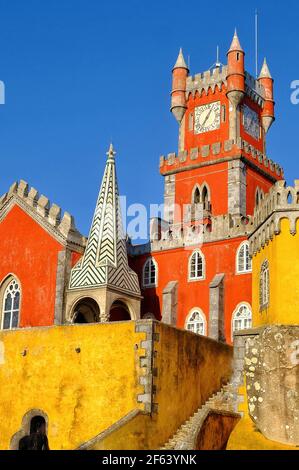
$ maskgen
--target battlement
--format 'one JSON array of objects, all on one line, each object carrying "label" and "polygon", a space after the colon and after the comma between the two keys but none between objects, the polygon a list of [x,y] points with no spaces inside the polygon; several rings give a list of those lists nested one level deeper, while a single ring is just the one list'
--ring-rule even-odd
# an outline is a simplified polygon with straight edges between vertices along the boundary
[{"label": "battlement", "polygon": [[255,102],[262,106],[265,98],[265,90],[263,86],[259,81],[246,71],[245,72],[245,88],[246,94],[252,98]]},{"label": "battlement", "polygon": [[76,228],[73,216],[66,212],[62,215],[61,208],[55,204],[51,204],[48,198],[44,195],[40,195],[36,189],[32,187],[30,188],[27,182],[21,179],[20,182],[16,182],[12,184],[8,192],[0,197],[0,221],[4,218],[10,208],[13,201],[16,201],[19,205],[49,231],[64,242],[69,242],[84,247],[86,243],[86,239],[79,232]]},{"label": "battlement", "polygon": [[128,242],[128,251],[131,256],[136,256],[148,253],[180,248],[191,249],[200,245],[217,241],[249,236],[253,228],[253,221],[252,217],[233,217],[230,215],[222,215],[220,216],[210,217],[208,223],[202,223],[194,227],[184,223],[180,223],[169,225],[160,219],[153,219],[151,226],[150,241],[142,245],[133,245]]},{"label": "battlement", "polygon": [[[186,82],[186,99],[188,99],[190,92],[194,98],[196,92],[201,95],[203,91],[207,94],[210,88],[214,94],[216,87],[221,90],[223,86],[227,87],[227,79],[228,69],[227,65],[223,65],[220,67],[214,68],[201,73],[196,74],[193,76],[188,76]],[[262,107],[265,97],[265,92],[264,88],[258,80],[254,78],[251,74],[245,71],[245,88],[246,94],[252,98],[257,103]]]},{"label": "battlement", "polygon": [[290,233],[294,235],[296,234],[296,223],[299,218],[299,180],[295,180],[294,187],[286,185],[286,181],[280,180],[270,189],[269,193],[264,196],[255,207],[253,220],[254,230],[250,238],[250,244],[251,254],[254,254],[262,248],[272,239],[274,235],[279,235],[281,228],[281,220],[287,218],[290,222]]},{"label": "battlement", "polygon": [[177,154],[173,153],[160,157],[160,173],[164,175],[178,171],[182,171],[182,168],[197,165],[203,165],[208,164],[207,160],[213,159],[213,163],[220,162],[226,159],[243,156],[270,175],[276,180],[283,177],[283,171],[282,167],[274,162],[243,139],[239,138],[237,144],[234,144],[232,140],[228,140],[223,143],[217,142],[211,145],[205,145],[190,149],[190,151],[185,150]]},{"label": "battlement", "polygon": [[187,77],[186,88],[186,97],[188,97],[191,92],[194,97],[196,90],[200,95],[203,90],[207,93],[210,87],[214,93],[216,86],[221,90],[222,85],[227,85],[226,79],[227,75],[227,66],[221,66],[223,67],[216,68],[212,70],[211,69],[202,73],[199,73],[193,76]]}]

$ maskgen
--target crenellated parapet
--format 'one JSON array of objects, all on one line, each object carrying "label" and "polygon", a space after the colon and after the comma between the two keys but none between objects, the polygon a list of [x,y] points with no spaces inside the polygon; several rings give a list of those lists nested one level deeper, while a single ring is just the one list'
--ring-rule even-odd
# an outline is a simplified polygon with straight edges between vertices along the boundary
[{"label": "crenellated parapet", "polygon": [[185,150],[178,153],[170,153],[166,156],[160,156],[160,173],[163,175],[171,174],[179,171],[183,171],[184,167],[188,170],[190,167],[203,166],[208,164],[231,160],[233,158],[241,158],[246,159],[247,163],[255,166],[272,177],[274,182],[278,179],[283,178],[283,168],[246,141],[239,137],[236,144],[231,140],[227,140],[223,142],[216,142],[210,145],[204,145],[190,149],[190,151]]},{"label": "crenellated parapet", "polygon": [[[190,94],[194,98],[197,93],[200,97],[203,93],[207,94],[210,92],[215,93],[216,87],[220,90],[227,87],[228,66],[224,64],[223,66],[208,70],[202,73],[195,74],[194,76],[188,76],[186,83],[186,99],[190,98]],[[264,103],[265,95],[265,90],[261,83],[245,70],[245,94],[251,98],[255,102],[262,107]]]},{"label": "crenellated parapet", "polygon": [[295,180],[294,186],[287,186],[284,180],[278,181],[255,207],[253,223],[253,232],[250,237],[250,246],[251,254],[255,254],[263,248],[269,241],[273,239],[274,235],[279,235],[281,228],[281,219],[288,219],[290,223],[290,233],[295,236],[296,232],[296,223],[299,218],[299,180]]},{"label": "crenellated parapet", "polygon": [[36,189],[29,186],[26,181],[20,179],[20,182],[13,183],[9,189],[9,191],[0,197],[0,221],[5,217],[8,212],[15,203],[18,205],[63,244],[67,243],[76,245],[78,247],[84,248],[86,242],[86,238],[82,236],[76,228],[73,216],[66,212],[62,213],[61,209],[57,204],[52,204],[46,196],[40,195]]},{"label": "crenellated parapet", "polygon": [[136,256],[152,252],[156,252],[180,248],[191,249],[207,243],[244,237],[248,237],[253,229],[253,221],[252,217],[233,217],[230,215],[223,215],[219,216],[211,217],[206,221],[201,223],[196,226],[191,226],[187,223],[180,223],[169,225],[160,219],[152,219],[151,224],[150,241],[143,245],[132,245],[130,241],[128,244],[128,251],[131,256]]},{"label": "crenellated parapet", "polygon": [[188,98],[190,94],[194,97],[196,92],[200,95],[204,92],[207,94],[211,89],[214,94],[217,85],[220,91],[224,85],[225,88],[227,85],[226,76],[227,78],[227,66],[221,66],[223,67],[218,67],[212,70],[209,70],[202,73],[199,73],[193,76],[188,76],[186,84],[186,98]]}]

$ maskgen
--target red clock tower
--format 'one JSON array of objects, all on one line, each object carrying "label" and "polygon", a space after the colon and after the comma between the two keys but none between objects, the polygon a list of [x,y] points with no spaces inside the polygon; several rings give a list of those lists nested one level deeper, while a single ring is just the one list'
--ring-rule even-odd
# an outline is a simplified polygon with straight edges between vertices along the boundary
[{"label": "red clock tower", "polygon": [[[179,125],[178,153],[171,153],[160,158],[160,172],[165,181],[164,204],[164,220],[158,219],[151,220],[151,241],[147,246],[131,247],[132,265],[139,274],[144,296],[142,307],[143,315],[153,315],[164,321],[208,335],[216,339],[231,341],[233,330],[250,325],[251,305],[251,264],[248,252],[247,239],[252,227],[251,217],[256,204],[278,179],[283,177],[282,169],[266,156],[266,135],[274,120],[273,81],[265,60],[259,78],[255,78],[245,70],[245,54],[235,33],[227,55],[227,65],[217,65],[214,69],[191,76],[181,49],[172,72],[171,111]],[[201,237],[193,247],[186,242],[186,227],[192,230],[200,224]]]}]

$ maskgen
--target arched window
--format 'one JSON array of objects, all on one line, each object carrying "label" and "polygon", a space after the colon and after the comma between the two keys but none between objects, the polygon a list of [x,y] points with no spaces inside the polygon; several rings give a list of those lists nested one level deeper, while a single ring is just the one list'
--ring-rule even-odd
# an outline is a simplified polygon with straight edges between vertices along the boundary
[{"label": "arched window", "polygon": [[143,286],[146,287],[153,287],[157,285],[157,265],[154,259],[150,258],[145,262],[143,269]]},{"label": "arched window", "polygon": [[186,320],[185,326],[186,330],[191,331],[197,334],[204,335],[206,335],[206,320],[205,316],[201,310],[202,309],[196,308],[191,311]]},{"label": "arched window", "polygon": [[202,190],[202,197],[203,209],[207,211],[210,210],[209,195],[207,187],[206,188],[205,184]]},{"label": "arched window", "polygon": [[191,201],[195,204],[201,203],[200,202],[200,191],[198,187],[196,187],[193,195],[193,201]]},{"label": "arched window", "polygon": [[269,268],[269,264],[267,260],[265,260],[262,265],[260,273],[260,290],[259,294],[260,300],[260,307],[261,309],[265,308],[269,305],[270,291],[270,283]]},{"label": "arched window", "polygon": [[232,331],[233,333],[244,329],[248,329],[252,327],[252,314],[251,309],[249,305],[245,303],[241,303],[243,304],[239,304],[235,311],[233,315],[232,322]]},{"label": "arched window", "polygon": [[2,316],[1,329],[8,329],[17,328],[19,323],[20,303],[20,295],[21,297],[19,282],[15,278],[11,278],[11,279],[6,288],[4,292],[3,299],[2,312]]},{"label": "arched window", "polygon": [[205,262],[203,254],[199,251],[196,251],[190,256],[189,261],[189,280],[196,280],[203,279],[205,275]]},{"label": "arched window", "polygon": [[249,252],[249,243],[246,241],[239,246],[237,253],[236,260],[236,267],[237,273],[244,273],[251,272],[252,268],[252,264]]}]

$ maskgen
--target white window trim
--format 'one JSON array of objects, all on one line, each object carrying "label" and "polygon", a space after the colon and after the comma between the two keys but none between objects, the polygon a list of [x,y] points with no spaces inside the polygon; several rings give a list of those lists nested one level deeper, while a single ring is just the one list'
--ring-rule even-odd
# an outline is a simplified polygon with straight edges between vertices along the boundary
[{"label": "white window trim", "polygon": [[[195,249],[189,257],[188,264],[188,282],[195,282],[205,280],[206,274],[206,266],[205,257],[201,250],[197,249],[196,251]],[[202,276],[198,277],[191,277],[191,262],[193,255],[197,254],[198,252],[202,259],[202,272],[203,272]]]},{"label": "white window trim", "polygon": [[[142,286],[144,289],[149,288],[157,287],[158,285],[158,265],[156,261],[153,257],[148,257],[144,263],[142,271]],[[146,284],[144,283],[145,275],[144,277],[146,264],[152,261],[155,267],[155,282],[153,283]]]},{"label": "white window trim", "polygon": [[[241,302],[236,306],[236,307],[233,312],[231,320],[231,339],[233,343],[234,337],[234,322],[236,313],[237,313],[241,306],[245,306],[250,310],[251,314],[251,325],[253,320],[252,315],[252,307],[248,302],[245,301]],[[236,330],[239,331],[243,331],[241,330]]]},{"label": "white window trim", "polygon": [[[18,278],[15,274],[11,273],[9,273],[2,281],[0,284],[0,309],[1,307],[0,314],[0,331],[5,331],[14,330],[19,328],[21,315],[22,295],[22,287],[20,282]],[[4,312],[5,294],[9,285],[10,285],[14,279],[17,283],[19,287],[20,297],[19,301],[18,318],[18,324],[16,327],[3,330],[4,322]]]},{"label": "white window trim", "polygon": [[[251,269],[247,270],[240,271],[239,268],[239,255],[241,250],[243,246],[247,245],[249,249],[249,242],[247,241],[243,241],[239,246],[236,253],[235,266],[237,276],[238,275],[242,275],[252,273],[252,259],[251,262]],[[245,259],[244,257],[244,261],[245,263]]]},{"label": "white window trim", "polygon": [[[259,280],[259,293],[260,311],[261,311],[268,308],[269,307],[270,299],[270,273],[269,262],[266,258],[261,265]],[[264,285],[264,280],[265,272],[267,272],[267,282],[265,287]]]},{"label": "white window trim", "polygon": [[[185,320],[185,325],[184,327],[186,331],[192,332],[192,331],[187,329],[187,326],[192,316],[195,312],[200,314],[202,317],[204,325],[204,334],[203,332],[202,336],[207,336],[207,321],[206,316],[201,308],[197,307],[193,307],[187,316]],[[195,332],[194,334],[196,334]]]}]

